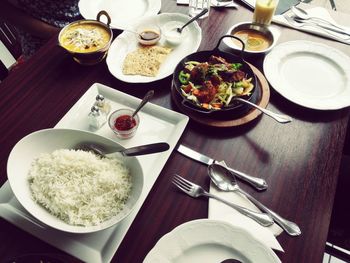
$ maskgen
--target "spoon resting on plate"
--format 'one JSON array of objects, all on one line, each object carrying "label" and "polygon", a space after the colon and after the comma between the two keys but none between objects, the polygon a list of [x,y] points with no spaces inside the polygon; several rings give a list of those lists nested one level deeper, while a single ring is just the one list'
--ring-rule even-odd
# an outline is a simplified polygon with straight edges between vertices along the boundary
[{"label": "spoon resting on plate", "polygon": [[[307,11],[298,7],[294,6],[292,6],[291,9],[292,13],[298,18],[302,20],[310,20],[318,21],[325,24],[327,24],[331,27],[326,27],[329,29],[327,30],[332,30],[335,32],[344,34],[350,36],[350,31],[346,30],[346,29],[331,22],[327,20],[317,17],[310,16]],[[317,24],[320,26],[323,26],[319,24]]]},{"label": "spoon resting on plate", "polygon": [[132,123],[134,122],[134,118],[137,113],[138,113],[153,96],[154,94],[154,90],[149,90],[145,95],[138,106],[132,114],[128,116],[130,117],[125,120],[126,124],[128,127],[132,127],[133,126]]},{"label": "spoon resting on plate", "polygon": [[243,190],[239,187],[235,178],[234,174],[229,171],[225,166],[218,164],[212,164],[208,166],[208,174],[212,181],[220,190],[228,192],[230,191],[234,192],[238,192],[244,195],[253,203],[260,209],[270,215],[276,223],[277,222],[290,236],[297,236],[301,234],[300,228],[294,223],[283,218],[279,215],[268,208],[261,203],[252,196]]},{"label": "spoon resting on plate", "polygon": [[243,263],[241,261],[234,259],[227,259],[225,260],[220,262],[223,263]]},{"label": "spoon resting on plate", "polygon": [[162,28],[162,32],[164,37],[169,44],[176,46],[182,43],[182,41],[186,36],[186,30],[184,31],[185,28],[190,24],[209,11],[207,10],[209,9],[203,9],[202,12],[201,12],[184,24],[181,23],[183,22],[177,21],[170,21],[163,26]]},{"label": "spoon resting on plate", "polygon": [[262,112],[275,120],[280,123],[288,123],[292,121],[292,118],[286,115],[278,114],[266,109],[259,106],[251,102],[241,98],[235,97],[231,98],[234,100],[235,100],[248,104],[253,107],[261,111]]},{"label": "spoon resting on plate", "polygon": [[159,34],[150,30],[141,32],[141,33],[131,29],[123,29],[121,30],[136,34],[140,39],[147,41],[151,41],[156,39],[159,38]]},{"label": "spoon resting on plate", "polygon": [[108,158],[111,157],[117,153],[118,153],[124,156],[136,156],[149,154],[162,152],[167,150],[170,148],[169,144],[164,142],[142,145],[129,148],[120,150],[110,153],[105,153],[103,149],[102,150],[102,146],[94,143],[87,142],[85,143],[81,143],[74,148],[77,150],[89,151],[95,154],[104,158]]},{"label": "spoon resting on plate", "polygon": [[143,107],[153,96],[154,94],[154,90],[149,90],[145,95],[139,105],[136,109],[131,116],[133,118]]},{"label": "spoon resting on plate", "polygon": [[216,0],[216,4],[212,2],[211,5],[214,7],[225,7],[230,5],[233,4],[233,0]]},{"label": "spoon resting on plate", "polygon": [[181,34],[184,28],[188,25],[196,20],[202,16],[209,11],[208,10],[206,7],[205,9],[204,9],[198,14],[191,19],[181,27],[176,28],[176,31]]}]

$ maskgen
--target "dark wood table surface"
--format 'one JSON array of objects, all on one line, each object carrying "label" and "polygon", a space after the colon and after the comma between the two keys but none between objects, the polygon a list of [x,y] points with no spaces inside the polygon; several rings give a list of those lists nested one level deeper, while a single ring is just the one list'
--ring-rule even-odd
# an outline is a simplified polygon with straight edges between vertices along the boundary
[{"label": "dark wood table surface", "polygon": [[[266,116],[262,116],[247,125],[225,129],[210,128],[190,121],[179,142],[219,160],[223,159],[234,168],[265,179],[269,185],[268,191],[257,192],[246,184],[240,183],[244,189],[284,217],[297,223],[303,232],[300,237],[291,237],[282,232],[278,239],[286,253],[276,252],[283,262],[321,262],[326,241],[336,187],[339,167],[349,115],[349,109],[326,111],[311,110],[292,103],[272,90],[270,102],[267,108],[293,117],[294,121],[285,125],[279,124]],[[94,82],[98,82],[141,98],[148,89],[155,89],[155,96],[151,102],[178,111],[171,100],[170,91],[171,77],[147,84],[128,84],[115,79],[109,72],[105,62],[92,66],[82,66],[77,64],[62,50],[56,46],[56,38],[49,41],[35,56],[0,84],[0,123],[1,136],[0,141],[0,186],[7,180],[6,169],[7,158],[13,146],[24,136],[36,130],[53,127]],[[142,262],[143,259],[161,237],[182,223],[199,218],[207,218],[209,202],[205,199],[195,200],[175,190],[171,183],[172,174],[178,173],[201,184],[209,189],[209,178],[206,174],[206,167],[189,159],[174,151],[162,171],[114,257],[114,262]],[[65,253],[28,234],[0,218],[0,260],[26,253]],[[237,10],[227,9],[212,9],[209,18],[199,21],[204,33],[200,50],[212,49],[220,37],[234,24],[241,21],[249,21],[252,17],[252,12],[241,5]],[[302,39],[325,43],[350,55],[349,46],[286,28],[280,27],[282,33],[279,42]],[[161,12],[187,12],[187,7],[177,6],[174,0],[163,1]],[[337,21],[346,24],[350,16],[338,12],[332,14]],[[263,57],[247,59],[261,70]]]}]

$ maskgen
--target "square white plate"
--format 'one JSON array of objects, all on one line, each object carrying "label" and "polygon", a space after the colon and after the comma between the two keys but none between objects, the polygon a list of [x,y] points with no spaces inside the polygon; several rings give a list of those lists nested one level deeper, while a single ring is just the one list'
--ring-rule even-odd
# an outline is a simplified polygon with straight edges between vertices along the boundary
[{"label": "square white plate", "polygon": [[[0,189],[0,216],[22,229],[58,248],[86,262],[109,262],[117,250],[138,212],[165,164],[187,125],[189,118],[184,115],[156,105],[149,102],[139,113],[140,119],[140,125],[136,134],[133,138],[126,140],[119,140],[109,128],[107,123],[95,133],[117,141],[125,147],[130,147],[138,145],[164,141],[170,145],[170,149],[166,152],[142,156],[138,157],[145,175],[145,188],[134,211],[118,225],[99,232],[88,234],[76,234],[66,233],[50,228],[44,228],[37,222],[35,218],[31,217],[15,198],[7,181]],[[112,111],[121,108],[130,108],[135,109],[141,100],[139,99],[101,84],[95,83],[89,89],[76,103],[57,124],[55,128],[70,128],[90,131],[87,116],[95,100],[96,95],[100,94],[104,96],[106,100],[110,102]]]}]

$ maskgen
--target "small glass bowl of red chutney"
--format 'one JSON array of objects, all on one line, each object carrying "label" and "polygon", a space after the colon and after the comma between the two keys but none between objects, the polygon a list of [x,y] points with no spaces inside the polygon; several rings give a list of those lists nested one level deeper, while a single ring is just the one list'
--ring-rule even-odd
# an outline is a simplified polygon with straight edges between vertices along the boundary
[{"label": "small glass bowl of red chutney", "polygon": [[135,134],[139,125],[139,117],[137,113],[133,118],[132,115],[134,111],[135,110],[127,109],[120,109],[111,113],[109,117],[108,123],[113,132],[117,135],[118,138],[123,139],[127,139],[133,137]]}]

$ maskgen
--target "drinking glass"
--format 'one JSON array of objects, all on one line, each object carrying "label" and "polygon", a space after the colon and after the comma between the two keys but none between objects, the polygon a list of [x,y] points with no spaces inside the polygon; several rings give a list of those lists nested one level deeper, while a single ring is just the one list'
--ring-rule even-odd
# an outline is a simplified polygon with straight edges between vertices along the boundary
[{"label": "drinking glass", "polygon": [[200,13],[203,9],[207,8],[208,10],[209,11],[198,19],[201,19],[209,16],[210,6],[210,0],[189,0],[189,16],[192,17],[193,17]]},{"label": "drinking glass", "polygon": [[274,15],[279,1],[277,0],[256,0],[255,8],[253,18],[253,23],[255,23],[263,25],[270,25],[273,17]]}]

